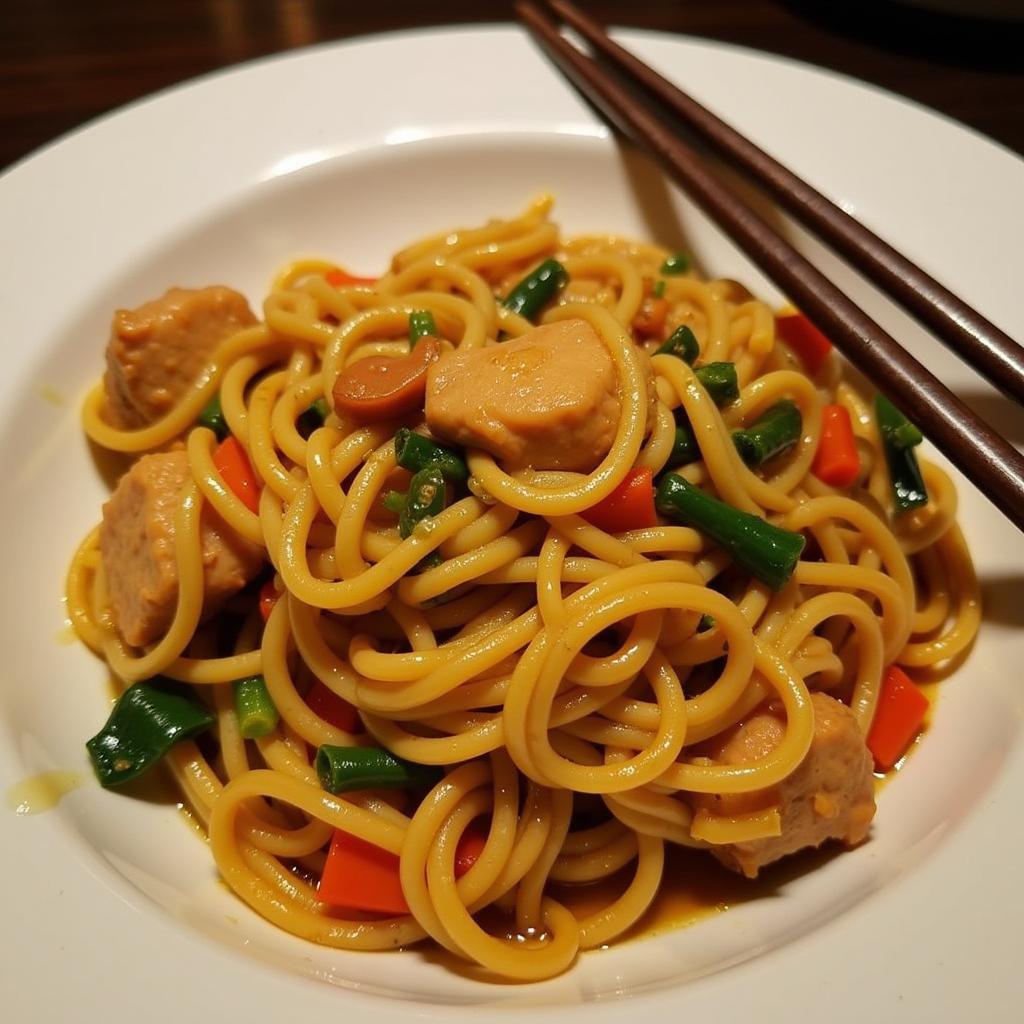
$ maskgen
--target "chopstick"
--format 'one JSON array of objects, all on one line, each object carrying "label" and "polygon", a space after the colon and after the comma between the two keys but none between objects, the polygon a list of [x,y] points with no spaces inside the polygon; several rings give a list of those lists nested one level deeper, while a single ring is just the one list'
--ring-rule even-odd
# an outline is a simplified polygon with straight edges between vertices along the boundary
[{"label": "chopstick", "polygon": [[767,153],[611,39],[600,25],[568,0],[549,0],[549,4],[565,23],[577,31],[597,53],[670,110],[692,131],[773,197],[782,206],[899,303],[994,386],[1019,403],[1024,403],[1024,348],[968,304]]},{"label": "chopstick", "polygon": [[1019,528],[1024,530],[1024,458],[795,249],[703,166],[697,152],[622,84],[562,36],[556,24],[533,3],[518,2],[515,10],[543,49],[582,94],[619,130],[655,156],[691,197],[859,369],[924,430],[927,437]]}]

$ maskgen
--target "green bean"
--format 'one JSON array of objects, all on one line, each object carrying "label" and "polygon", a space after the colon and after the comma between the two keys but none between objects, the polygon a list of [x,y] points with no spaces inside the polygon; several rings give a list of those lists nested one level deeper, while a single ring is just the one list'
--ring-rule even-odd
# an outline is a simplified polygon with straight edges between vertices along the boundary
[{"label": "green bean", "polygon": [[241,735],[244,739],[254,739],[268,735],[275,729],[279,721],[279,714],[270,696],[263,675],[257,675],[233,681],[232,685],[236,711]]},{"label": "green bean", "polygon": [[736,509],[712,497],[676,474],[670,473],[662,477],[656,493],[657,510],[670,519],[695,528],[709,537],[727,551],[735,561],[754,576],[776,590],[785,585],[791,577],[805,544],[805,538],[800,534],[781,529],[756,516]]},{"label": "green bean", "polygon": [[547,259],[513,288],[503,303],[505,307],[525,318],[532,321],[542,309],[568,283],[568,275],[561,263],[553,259]]},{"label": "green bean", "polygon": [[802,433],[802,417],[798,408],[791,400],[785,399],[773,405],[746,428],[732,432],[733,442],[744,462],[751,467],[760,466],[771,458],[787,450],[797,443]]},{"label": "green bean", "polygon": [[428,438],[407,428],[402,428],[396,433],[395,440],[396,457],[399,466],[415,473],[431,465],[437,466],[446,480],[458,483],[468,480],[468,467],[463,456],[453,449],[439,444]]},{"label": "green bean", "polygon": [[439,337],[435,321],[431,312],[427,310],[418,310],[409,313],[409,335],[410,351],[415,347],[420,338],[427,336]]},{"label": "green bean", "polygon": [[399,516],[399,533],[404,538],[408,538],[419,523],[439,514],[444,509],[446,497],[444,476],[437,465],[429,465],[413,475],[405,502]]},{"label": "green bean", "polygon": [[686,325],[681,325],[655,350],[655,354],[669,354],[677,357],[691,365],[699,355],[699,344],[691,328]]},{"label": "green bean", "polygon": [[321,745],[314,760],[317,775],[324,790],[333,794],[370,789],[431,789],[444,775],[440,768],[409,762],[398,758],[382,748]]},{"label": "green bean", "polygon": [[229,435],[230,431],[222,409],[220,395],[217,391],[200,413],[196,423],[213,431],[220,442]]},{"label": "green bean", "polygon": [[667,275],[679,275],[685,273],[689,270],[691,263],[689,256],[682,251],[678,251],[667,257],[661,265],[660,272]]},{"label": "green bean", "polygon": [[716,405],[720,407],[735,401],[739,397],[738,379],[735,364],[730,362],[711,362],[697,368],[694,373]]}]

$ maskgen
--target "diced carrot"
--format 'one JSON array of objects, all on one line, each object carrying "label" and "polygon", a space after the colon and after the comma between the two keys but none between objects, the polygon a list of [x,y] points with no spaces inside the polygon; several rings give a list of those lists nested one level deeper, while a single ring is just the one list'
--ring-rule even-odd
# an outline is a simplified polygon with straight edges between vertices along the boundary
[{"label": "diced carrot", "polygon": [[280,596],[274,584],[273,580],[269,580],[263,586],[260,591],[259,598],[259,609],[264,622],[268,621],[270,615]]},{"label": "diced carrot", "polygon": [[823,407],[821,433],[819,443],[812,466],[812,472],[824,482],[832,486],[842,488],[850,486],[857,478],[860,472],[860,461],[849,413],[842,405],[830,404]]},{"label": "diced carrot", "polygon": [[403,416],[423,409],[428,367],[440,357],[440,345],[436,338],[424,337],[408,355],[394,357],[371,356],[347,365],[338,376],[333,386],[334,409],[364,424]]},{"label": "diced carrot", "polygon": [[579,514],[588,522],[607,532],[616,533],[629,530],[655,526],[657,522],[652,481],[652,471],[648,468],[634,468],[629,471],[623,481],[604,499]]},{"label": "diced carrot", "polygon": [[884,675],[876,713],[867,737],[867,745],[873,756],[877,767],[882,770],[889,770],[903,754],[920,729],[929,706],[927,698],[902,670],[896,665],[890,665]]},{"label": "diced carrot", "polygon": [[341,830],[335,830],[318,887],[318,897],[327,904],[369,912],[393,915],[410,913],[400,883],[398,856]]},{"label": "diced carrot", "polygon": [[811,322],[806,316],[798,312],[782,314],[776,318],[776,328],[779,335],[789,346],[812,375],[820,370],[832,349],[832,343]]},{"label": "diced carrot", "polygon": [[316,680],[306,695],[305,699],[308,706],[322,719],[337,728],[349,733],[358,732],[361,724],[356,708],[331,690],[320,680]]},{"label": "diced carrot", "polygon": [[254,513],[258,513],[260,485],[244,449],[234,436],[228,436],[216,449],[213,456],[214,464],[228,488]]},{"label": "diced carrot", "polygon": [[470,870],[479,858],[486,843],[488,833],[474,822],[463,833],[459,840],[456,851],[454,870],[455,878],[460,878]]},{"label": "diced carrot", "polygon": [[337,288],[352,285],[373,285],[377,283],[377,278],[369,277],[365,277],[353,275],[340,268],[336,268],[329,271],[325,274],[325,278],[328,283]]},{"label": "diced carrot", "polygon": [[640,339],[655,338],[662,339],[669,308],[669,302],[664,298],[649,296],[642,302],[641,306],[632,323],[632,327]]}]

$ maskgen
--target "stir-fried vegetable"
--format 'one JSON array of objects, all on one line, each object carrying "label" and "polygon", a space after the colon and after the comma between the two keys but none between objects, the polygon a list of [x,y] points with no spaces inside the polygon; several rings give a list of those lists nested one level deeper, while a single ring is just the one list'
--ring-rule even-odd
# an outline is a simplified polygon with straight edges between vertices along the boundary
[{"label": "stir-fried vegetable", "polygon": [[652,471],[648,468],[633,468],[627,474],[623,481],[606,497],[581,513],[582,517],[595,526],[608,532],[615,533],[655,526],[657,522],[653,496]]},{"label": "stir-fried vegetable", "polygon": [[265,736],[275,729],[279,720],[279,714],[267,690],[265,680],[261,674],[233,681],[232,685],[236,712],[241,736],[245,739],[254,739]]},{"label": "stir-fried vegetable", "polygon": [[776,317],[776,329],[778,334],[790,347],[810,374],[814,375],[821,369],[832,350],[832,344],[805,315],[795,312]]},{"label": "stir-fried vegetable", "polygon": [[913,448],[923,440],[920,431],[912,424],[883,395],[877,394],[875,403],[876,415],[884,452],[890,475],[895,510],[897,515],[926,504],[928,500],[927,489]]},{"label": "stir-fried vegetable", "polygon": [[446,498],[444,476],[439,466],[430,464],[415,474],[412,479],[399,518],[399,533],[404,538],[409,537],[420,522],[437,515],[444,510]]},{"label": "stir-fried vegetable", "polygon": [[415,348],[419,340],[424,337],[438,337],[437,327],[432,313],[428,310],[420,310],[409,313],[409,335],[410,350]]},{"label": "stir-fried vegetable", "polygon": [[789,400],[782,400],[772,406],[746,428],[734,431],[732,437],[735,446],[744,462],[751,467],[758,466],[795,445],[800,437],[802,429],[802,416],[795,403]]},{"label": "stir-fried vegetable", "polygon": [[423,435],[402,427],[395,435],[395,448],[398,465],[414,473],[431,466],[437,466],[446,480],[456,483],[465,482],[468,477],[468,468],[464,457],[454,449],[439,444]]},{"label": "stir-fried vegetable", "polygon": [[686,273],[690,268],[691,262],[689,256],[685,253],[681,251],[677,251],[666,258],[663,262],[660,268],[661,273],[667,275],[678,275]]},{"label": "stir-fried vegetable", "polygon": [[802,535],[779,528],[756,516],[736,509],[710,496],[678,475],[669,473],[660,480],[656,497],[657,510],[674,521],[696,528],[729,552],[736,562],[757,578],[778,591],[791,577],[806,541]]},{"label": "stir-fried vegetable", "polygon": [[548,259],[542,263],[513,288],[503,303],[506,308],[528,320],[534,320],[544,306],[553,299],[568,282],[568,275],[561,263],[554,259]]},{"label": "stir-fried vegetable", "polygon": [[812,471],[819,479],[833,487],[848,488],[860,475],[860,459],[850,416],[845,407],[837,404],[829,404],[822,409],[822,424],[819,443],[812,466]]},{"label": "stir-fried vegetable", "polygon": [[325,423],[329,411],[329,407],[325,398],[321,397],[310,404],[299,416],[296,425],[297,430],[300,435],[306,438]]},{"label": "stir-fried vegetable", "polygon": [[669,354],[675,356],[692,365],[699,355],[699,344],[691,328],[686,325],[681,325],[655,350],[655,354]]},{"label": "stir-fried vegetable", "polygon": [[333,906],[375,913],[394,915],[408,914],[409,910],[401,886],[398,856],[341,830],[335,830],[318,887],[319,900]]},{"label": "stir-fried vegetable", "polygon": [[342,370],[333,386],[334,407],[337,411],[361,423],[368,423],[405,416],[422,409],[426,390],[427,372],[430,366],[440,356],[440,347],[436,338],[424,337],[408,355],[396,357],[372,356],[351,363]]},{"label": "stir-fried vegetable", "polygon": [[225,484],[252,512],[257,513],[259,505],[260,484],[243,447],[234,436],[229,436],[214,450],[213,463]]},{"label": "stir-fried vegetable", "polygon": [[441,770],[435,767],[412,763],[398,758],[383,748],[322,745],[317,752],[315,766],[322,788],[334,794],[367,789],[424,789],[432,787],[442,776]]},{"label": "stir-fried vegetable", "polygon": [[701,452],[689,422],[681,411],[677,411],[675,435],[672,449],[665,468],[672,469],[697,461],[702,457]]},{"label": "stir-fried vegetable", "polygon": [[921,728],[928,709],[928,700],[907,675],[896,665],[890,665],[885,673],[875,715],[866,742],[878,768],[888,770],[899,760]]},{"label": "stir-fried vegetable", "polygon": [[131,685],[118,699],[104,727],[85,744],[99,782],[104,788],[115,787],[134,779],[160,760],[175,743],[194,737],[214,725],[215,717],[206,707],[185,695],[182,687],[172,681],[156,678]]},{"label": "stir-fried vegetable", "polygon": [[696,376],[716,405],[720,407],[728,404],[737,399],[739,395],[738,380],[735,364],[730,362],[712,362],[699,367],[694,371]]},{"label": "stir-fried vegetable", "polygon": [[305,702],[312,711],[329,724],[352,735],[360,729],[360,722],[356,708],[332,691],[321,680],[316,680],[305,695]]},{"label": "stir-fried vegetable", "polygon": [[377,278],[353,275],[340,268],[335,268],[325,273],[325,278],[329,284],[337,288],[351,286],[371,286],[376,284],[378,280]]},{"label": "stir-fried vegetable", "polygon": [[216,392],[201,412],[196,423],[213,431],[219,441],[224,440],[230,433],[223,411],[219,392]]}]

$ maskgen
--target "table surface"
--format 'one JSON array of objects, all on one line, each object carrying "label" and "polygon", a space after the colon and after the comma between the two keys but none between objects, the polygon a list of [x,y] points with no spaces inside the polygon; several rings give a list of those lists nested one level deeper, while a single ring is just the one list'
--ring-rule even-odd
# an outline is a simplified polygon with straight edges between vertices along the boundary
[{"label": "table surface", "polygon": [[[419,26],[510,20],[512,3],[475,0],[386,0],[360,5],[347,0],[20,0],[7,0],[0,23],[0,169],[83,122],[138,97],[202,73],[267,54],[334,39]],[[949,115],[1024,154],[1024,2],[1017,3],[1021,21],[969,20],[921,10],[924,0],[830,0],[714,0],[710,3],[693,0],[583,0],[584,7],[606,21],[724,40],[825,66],[888,88]]]}]

